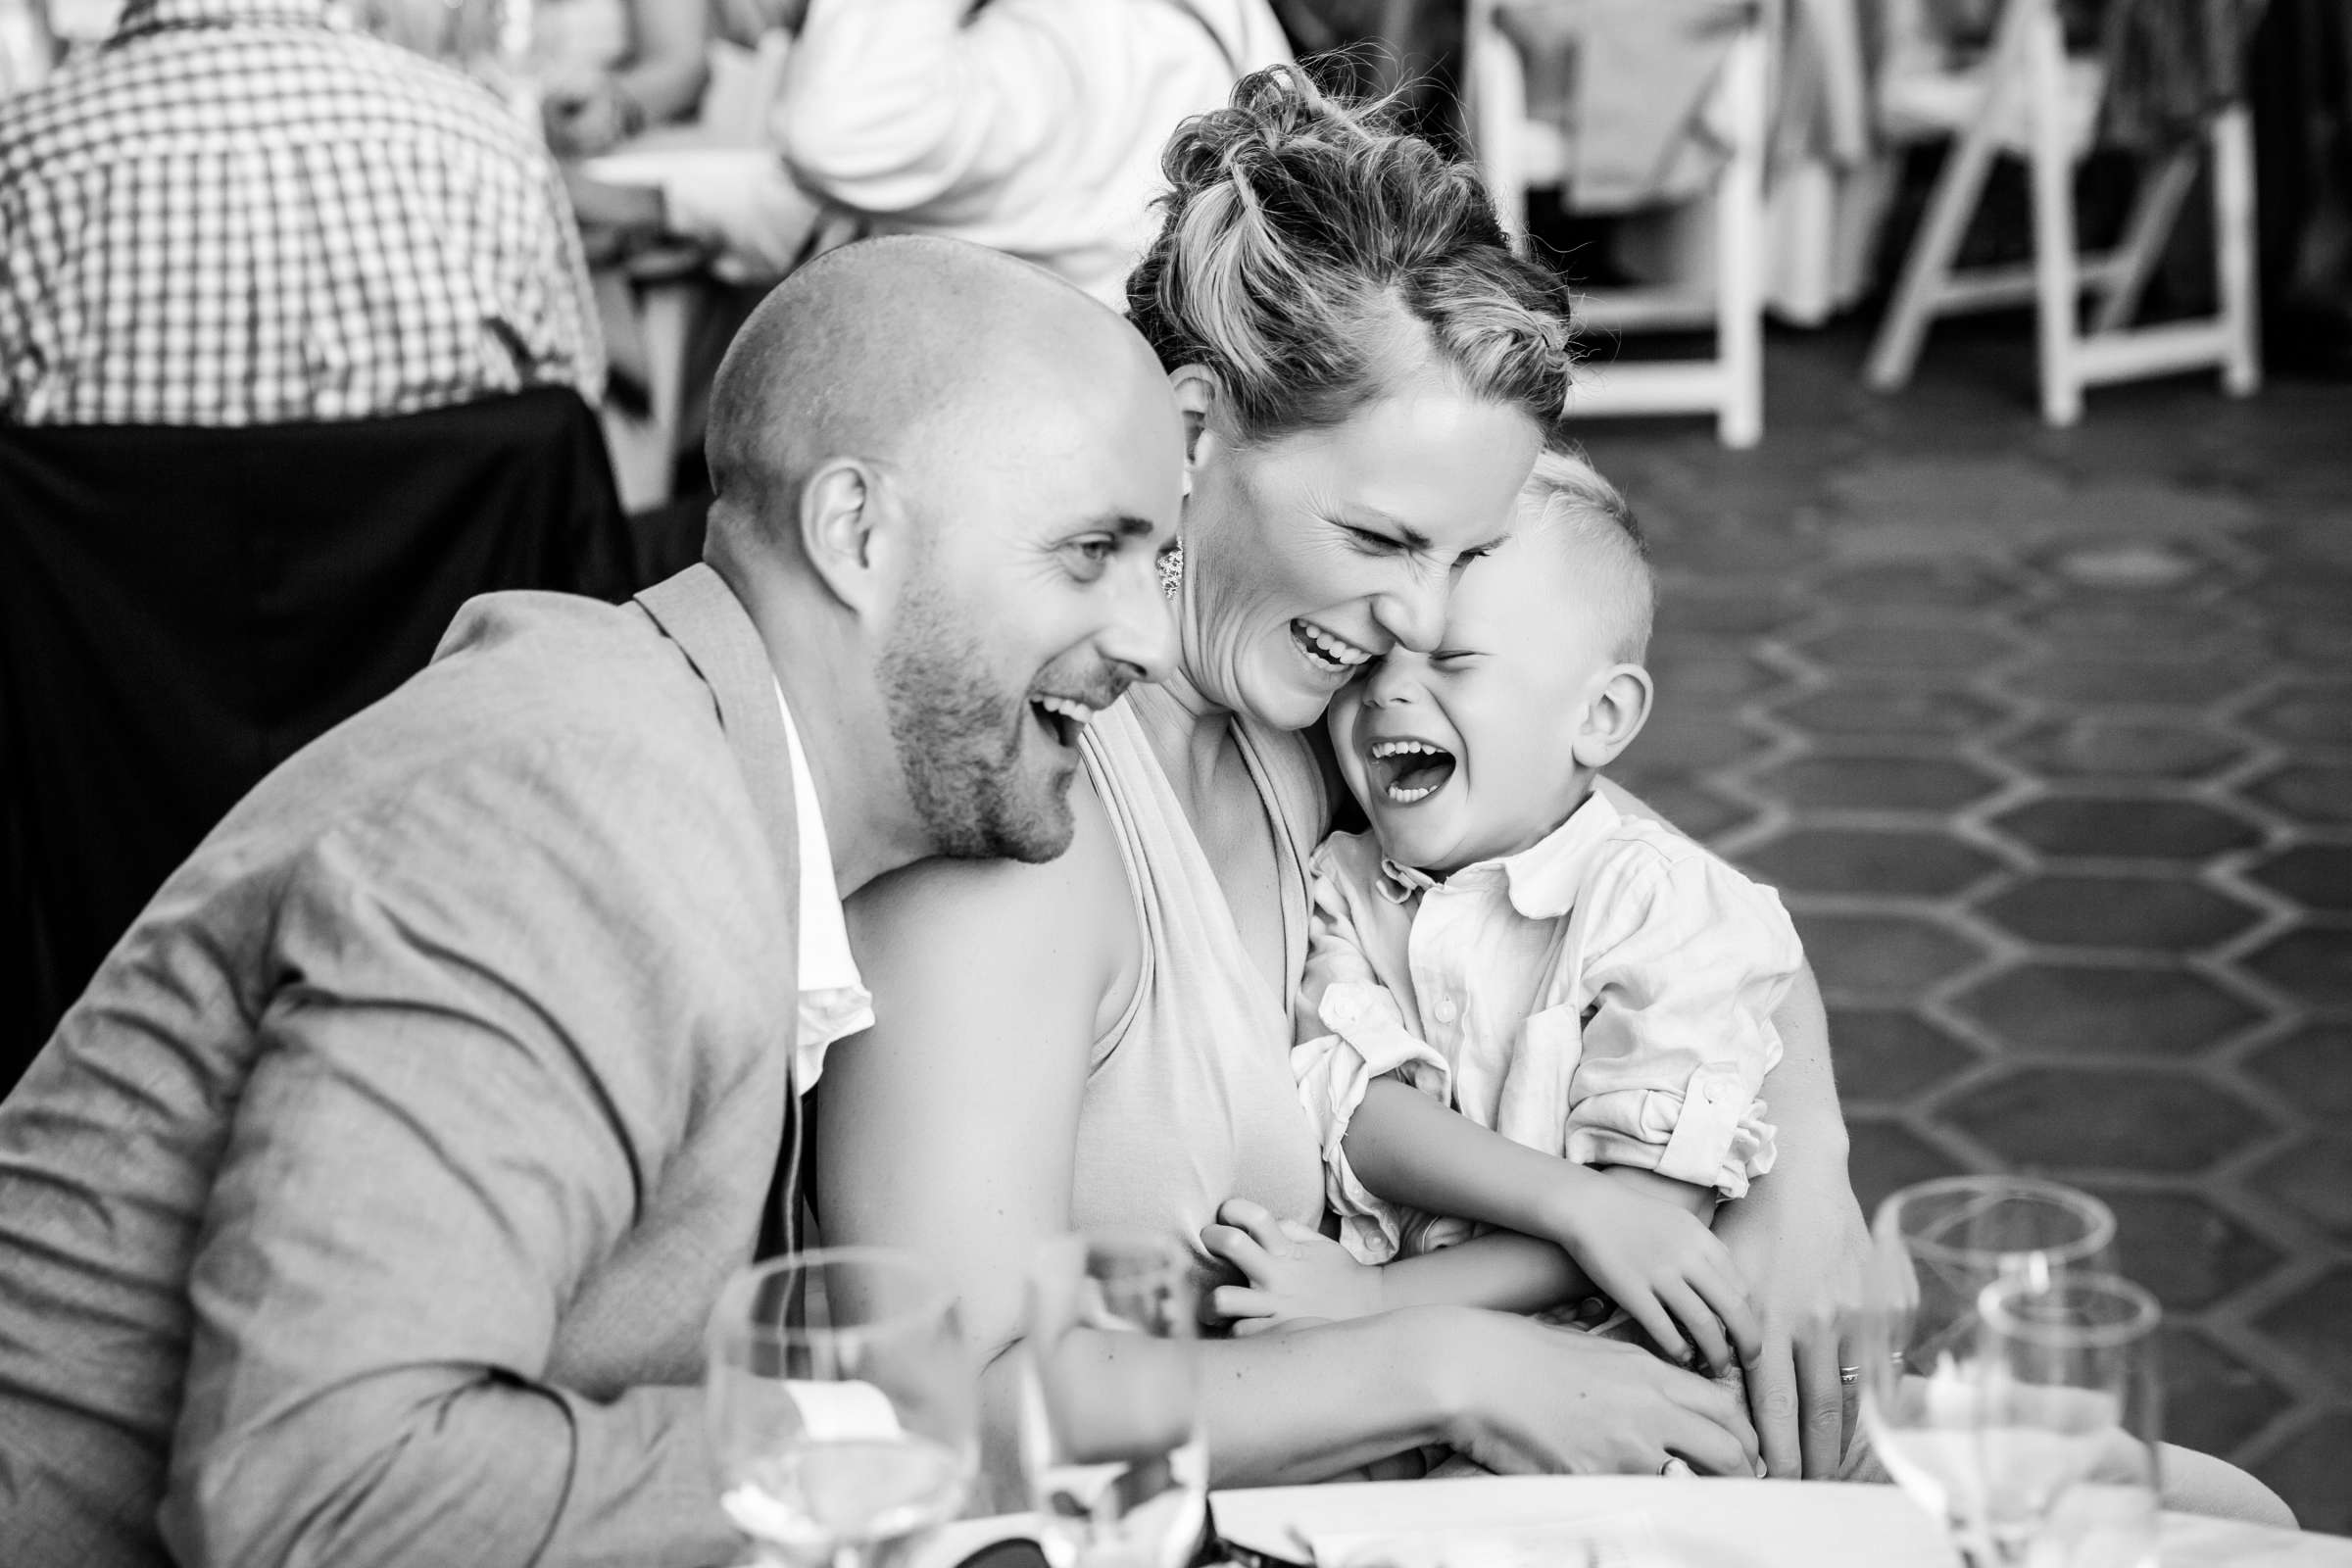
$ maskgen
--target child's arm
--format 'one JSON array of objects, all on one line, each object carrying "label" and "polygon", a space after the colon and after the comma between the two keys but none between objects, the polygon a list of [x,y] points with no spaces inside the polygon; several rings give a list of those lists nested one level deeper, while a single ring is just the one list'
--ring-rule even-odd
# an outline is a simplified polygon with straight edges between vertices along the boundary
[{"label": "child's arm", "polygon": [[1725,1372],[1754,1352],[1755,1333],[1736,1269],[1697,1216],[1646,1194],[1654,1183],[1695,1208],[1712,1196],[1642,1171],[1595,1172],[1518,1145],[1468,1120],[1407,1086],[1385,1078],[1370,1085],[1348,1136],[1362,1130],[1372,1168],[1365,1179],[1391,1185],[1404,1203],[1514,1225],[1527,1234],[1497,1232],[1425,1254],[1375,1265],[1359,1261],[1338,1243],[1245,1200],[1230,1200],[1202,1235],[1204,1250],[1239,1269],[1247,1283],[1216,1289],[1209,1304],[1242,1335],[1419,1305],[1451,1304],[1533,1312],[1600,1288],[1641,1324],[1670,1358],[1687,1359],[1690,1348],[1673,1324],[1679,1318],[1714,1369]]},{"label": "child's arm", "polygon": [[1325,1200],[1338,1218],[1347,1251],[1361,1262],[1378,1263],[1396,1255],[1412,1215],[1363,1186],[1348,1162],[1343,1140],[1365,1094],[1384,1078],[1396,1092],[1427,1097],[1441,1111],[1450,1098],[1451,1068],[1446,1058],[1414,1033],[1387,977],[1395,974],[1407,989],[1410,914],[1370,891],[1379,874],[1378,851],[1367,839],[1336,834],[1321,845],[1311,860],[1313,908],[1306,964],[1295,1012],[1297,1039],[1289,1060],[1325,1166]]},{"label": "child's arm", "polygon": [[[1698,1212],[1708,1195],[1662,1191],[1529,1149],[1400,1087],[1376,1081],[1358,1106],[1346,1138],[1348,1162],[1365,1186],[1396,1203],[1476,1219],[1519,1234],[1507,1244],[1488,1237],[1486,1250],[1466,1252],[1473,1243],[1387,1266],[1382,1291],[1389,1304],[1433,1300],[1530,1309],[1597,1288],[1633,1316],[1671,1359],[1685,1359],[1693,1345],[1719,1372],[1755,1352],[1758,1334],[1738,1272]],[[1548,1266],[1540,1249],[1548,1246],[1563,1255]]]},{"label": "child's arm", "polygon": [[1521,1312],[1542,1310],[1594,1289],[1586,1272],[1557,1245],[1543,1238],[1544,1208],[1523,1199],[1550,1185],[1594,1181],[1592,1175],[1490,1132],[1406,1082],[1380,1076],[1365,1086],[1345,1133],[1348,1178],[1395,1213],[1414,1209],[1480,1220],[1525,1234],[1491,1234],[1413,1257],[1372,1262],[1361,1245],[1344,1247],[1291,1221],[1276,1222],[1258,1204],[1230,1200],[1202,1235],[1203,1248],[1240,1270],[1248,1283],[1215,1291],[1211,1309],[1245,1334],[1308,1321],[1341,1320],[1408,1305],[1452,1304]]},{"label": "child's arm", "polygon": [[1279,1220],[1251,1200],[1233,1198],[1220,1206],[1218,1220],[1200,1233],[1204,1249],[1241,1271],[1247,1284],[1216,1288],[1210,1309],[1240,1336],[1318,1322],[1341,1321],[1408,1306],[1454,1304],[1516,1312],[1538,1311],[1592,1290],[1583,1272],[1557,1246],[1530,1237],[1499,1231],[1423,1255],[1383,1264],[1359,1263],[1341,1244],[1292,1220]]}]

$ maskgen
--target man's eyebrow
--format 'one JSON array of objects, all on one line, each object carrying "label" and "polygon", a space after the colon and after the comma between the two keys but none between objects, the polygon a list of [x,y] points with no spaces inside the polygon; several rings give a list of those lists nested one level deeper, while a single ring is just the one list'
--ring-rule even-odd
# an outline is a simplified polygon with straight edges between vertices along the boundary
[{"label": "man's eyebrow", "polygon": [[1117,512],[1105,512],[1075,518],[1064,524],[1057,537],[1066,539],[1089,533],[1107,530],[1124,539],[1152,535],[1159,526],[1149,518]]}]

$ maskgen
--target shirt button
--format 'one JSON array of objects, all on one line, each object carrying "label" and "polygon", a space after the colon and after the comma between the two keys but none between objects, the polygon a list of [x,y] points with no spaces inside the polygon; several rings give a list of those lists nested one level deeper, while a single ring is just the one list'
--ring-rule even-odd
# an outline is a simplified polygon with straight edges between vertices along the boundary
[{"label": "shirt button", "polygon": [[1450,1023],[1455,1020],[1457,1013],[1457,1006],[1451,996],[1441,996],[1436,1002],[1434,1009],[1436,1017],[1443,1023]]}]

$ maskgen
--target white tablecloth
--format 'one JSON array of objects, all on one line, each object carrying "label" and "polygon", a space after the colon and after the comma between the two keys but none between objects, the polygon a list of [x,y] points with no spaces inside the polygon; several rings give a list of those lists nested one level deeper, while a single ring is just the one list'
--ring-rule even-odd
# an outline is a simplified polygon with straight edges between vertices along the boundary
[{"label": "white tablecloth", "polygon": [[[1956,1568],[1958,1559],[1938,1529],[1898,1490],[1890,1486],[1711,1479],[1552,1478],[1498,1478],[1227,1491],[1211,1495],[1217,1533],[1228,1542],[1288,1562],[1307,1562],[1309,1537],[1472,1531],[1589,1520],[1599,1543],[1632,1542],[1644,1549],[1625,1559],[1727,1568]],[[2352,1568],[2352,1540],[2265,1529],[2167,1513],[2159,1545],[2164,1568]]]}]

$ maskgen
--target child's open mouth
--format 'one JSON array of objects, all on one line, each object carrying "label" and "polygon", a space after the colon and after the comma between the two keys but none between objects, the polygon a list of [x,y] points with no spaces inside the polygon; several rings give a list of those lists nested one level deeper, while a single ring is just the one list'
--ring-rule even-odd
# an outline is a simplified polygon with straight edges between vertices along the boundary
[{"label": "child's open mouth", "polygon": [[1378,741],[1369,748],[1368,758],[1375,782],[1388,800],[1398,805],[1409,805],[1422,801],[1444,786],[1455,770],[1456,760],[1450,752],[1426,741],[1406,738]]}]

